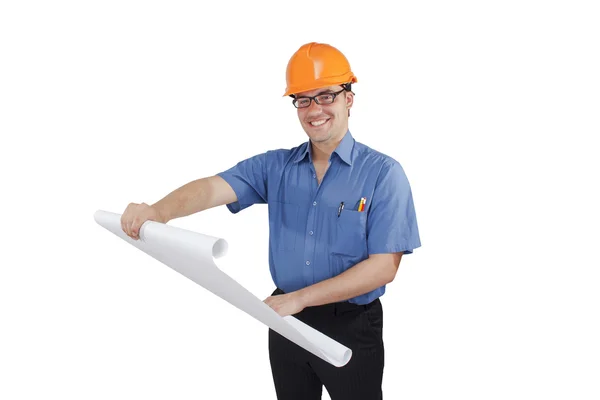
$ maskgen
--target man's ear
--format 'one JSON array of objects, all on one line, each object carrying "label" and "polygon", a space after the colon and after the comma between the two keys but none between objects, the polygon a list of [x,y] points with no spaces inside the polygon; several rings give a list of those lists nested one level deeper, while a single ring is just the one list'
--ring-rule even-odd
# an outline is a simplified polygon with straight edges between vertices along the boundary
[{"label": "man's ear", "polygon": [[350,92],[346,94],[346,104],[348,111],[348,116],[350,116],[350,108],[352,107],[353,103],[354,95],[351,93],[353,92]]}]

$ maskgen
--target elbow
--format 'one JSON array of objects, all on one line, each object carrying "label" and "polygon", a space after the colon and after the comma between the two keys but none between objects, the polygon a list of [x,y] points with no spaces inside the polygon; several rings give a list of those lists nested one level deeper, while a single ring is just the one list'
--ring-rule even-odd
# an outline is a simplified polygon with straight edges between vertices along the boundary
[{"label": "elbow", "polygon": [[397,271],[397,266],[393,263],[388,262],[383,265],[381,265],[379,275],[379,279],[378,286],[386,285],[394,281]]},{"label": "elbow", "polygon": [[393,282],[397,274],[398,269],[399,267],[403,252],[398,252],[400,253],[394,253],[391,258],[391,261],[388,267],[388,280],[387,284]]},{"label": "elbow", "polygon": [[372,254],[369,258],[373,260],[375,269],[377,272],[379,282],[383,285],[393,282],[396,276],[399,266],[403,252],[398,253]]},{"label": "elbow", "polygon": [[396,276],[397,268],[391,268],[391,270],[388,275],[386,280],[386,284],[388,284],[394,281]]}]

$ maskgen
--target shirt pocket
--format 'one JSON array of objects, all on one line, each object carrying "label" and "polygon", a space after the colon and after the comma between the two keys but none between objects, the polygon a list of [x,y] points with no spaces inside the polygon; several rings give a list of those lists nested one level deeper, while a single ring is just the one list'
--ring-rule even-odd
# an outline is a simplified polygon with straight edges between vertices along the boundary
[{"label": "shirt pocket", "polygon": [[271,203],[269,208],[270,218],[270,235],[275,242],[275,248],[290,251],[295,250],[299,227],[298,226],[299,206],[296,204],[276,201]]},{"label": "shirt pocket", "polygon": [[333,255],[344,255],[354,257],[365,255],[367,251],[366,234],[367,213],[354,210],[343,209],[339,216],[335,215],[335,221],[334,238],[331,251]]}]

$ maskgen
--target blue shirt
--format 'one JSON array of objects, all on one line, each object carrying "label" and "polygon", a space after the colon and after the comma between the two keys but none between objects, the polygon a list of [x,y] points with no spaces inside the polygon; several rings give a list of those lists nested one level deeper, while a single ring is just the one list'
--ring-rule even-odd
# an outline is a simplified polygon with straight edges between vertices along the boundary
[{"label": "blue shirt", "polygon": [[[396,160],[355,140],[349,130],[330,157],[328,168],[319,186],[313,164],[310,141],[290,149],[270,150],[242,161],[231,168],[218,174],[230,184],[237,196],[237,201],[226,206],[233,214],[255,204],[268,204],[269,228],[269,256],[270,272],[275,285],[287,293],[292,292],[338,275],[373,254],[399,252],[410,254],[421,245],[410,185],[402,167]],[[352,303],[367,304],[385,293],[385,285],[372,291],[348,300]],[[362,197],[367,197],[363,212],[357,211]],[[341,202],[345,204],[338,217]]]}]

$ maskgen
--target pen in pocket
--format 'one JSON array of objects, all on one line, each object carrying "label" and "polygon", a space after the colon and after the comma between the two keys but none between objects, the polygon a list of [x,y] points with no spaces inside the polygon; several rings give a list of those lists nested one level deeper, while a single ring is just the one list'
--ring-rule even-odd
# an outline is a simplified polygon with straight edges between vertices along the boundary
[{"label": "pen in pocket", "polygon": [[344,207],[344,202],[341,202],[338,208],[338,212],[337,216],[339,217]]}]

